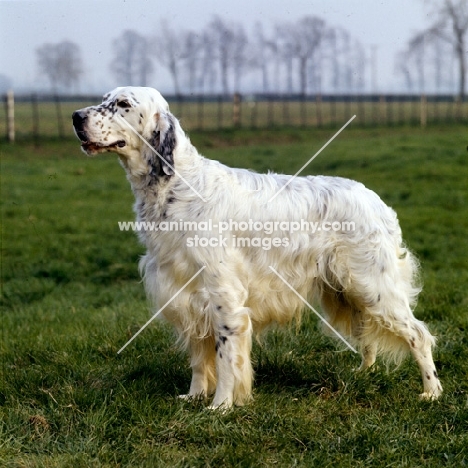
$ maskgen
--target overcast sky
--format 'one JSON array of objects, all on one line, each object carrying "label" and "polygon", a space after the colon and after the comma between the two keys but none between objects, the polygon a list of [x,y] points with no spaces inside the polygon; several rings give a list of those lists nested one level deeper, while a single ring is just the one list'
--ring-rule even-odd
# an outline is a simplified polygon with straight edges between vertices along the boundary
[{"label": "overcast sky", "polygon": [[[28,1],[16,0],[0,0],[0,74],[11,77],[15,88],[47,86],[46,82],[38,73],[35,54],[35,49],[43,43],[70,40],[81,46],[85,70],[81,88],[101,92],[118,85],[108,69],[112,51],[112,40],[117,37],[126,29],[133,29],[144,35],[156,34],[164,22],[172,29],[201,29],[216,15],[243,24],[247,31],[252,31],[256,22],[261,21],[267,30],[277,22],[294,21],[305,15],[321,16],[330,26],[339,26],[345,28],[366,47],[366,52],[370,58],[372,47],[376,45],[378,90],[391,91],[396,89],[398,79],[394,73],[394,63],[395,53],[403,48],[412,34],[430,23],[423,0],[237,0],[233,1],[211,0],[168,0],[164,1],[136,0],[53,1],[43,0]],[[157,71],[151,81],[151,85],[163,91],[172,91],[172,86],[165,72]]]}]

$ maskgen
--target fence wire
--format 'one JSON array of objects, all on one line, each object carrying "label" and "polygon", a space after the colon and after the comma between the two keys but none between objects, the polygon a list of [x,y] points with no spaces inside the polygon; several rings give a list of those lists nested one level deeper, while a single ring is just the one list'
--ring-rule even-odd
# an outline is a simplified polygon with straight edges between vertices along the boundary
[{"label": "fence wire", "polygon": [[[235,128],[324,127],[338,127],[353,115],[357,116],[354,125],[359,125],[364,127],[410,125],[424,126],[434,123],[467,122],[468,118],[468,102],[451,96],[401,95],[317,95],[313,96],[295,95],[238,95],[231,96],[194,96],[167,96],[171,111],[180,119],[184,130],[219,130]],[[14,124],[16,140],[33,140],[38,142],[43,138],[73,138],[71,115],[74,110],[101,102],[101,96],[56,96],[31,94],[14,96]],[[0,136],[7,139],[9,134],[7,96],[3,97],[3,111],[0,115]]]}]

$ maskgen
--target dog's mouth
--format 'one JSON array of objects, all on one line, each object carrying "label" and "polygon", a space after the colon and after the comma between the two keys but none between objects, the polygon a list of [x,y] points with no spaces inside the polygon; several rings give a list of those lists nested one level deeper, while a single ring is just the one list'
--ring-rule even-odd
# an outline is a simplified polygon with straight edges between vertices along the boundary
[{"label": "dog's mouth", "polygon": [[100,143],[96,142],[89,141],[85,140],[87,141],[82,141],[81,147],[88,153],[93,153],[107,151],[111,151],[117,148],[122,148],[126,146],[126,142],[123,140],[118,140],[115,142],[108,145],[104,145]]}]

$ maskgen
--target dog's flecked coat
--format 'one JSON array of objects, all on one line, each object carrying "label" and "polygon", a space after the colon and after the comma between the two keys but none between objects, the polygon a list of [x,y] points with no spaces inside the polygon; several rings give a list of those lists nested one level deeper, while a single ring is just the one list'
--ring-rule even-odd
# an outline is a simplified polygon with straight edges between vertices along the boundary
[{"label": "dog's flecked coat", "polygon": [[[188,396],[214,396],[211,408],[243,404],[251,397],[253,374],[250,355],[252,335],[273,322],[284,323],[299,315],[305,306],[302,298],[319,301],[329,323],[363,354],[361,370],[371,366],[379,353],[399,361],[409,350],[421,369],[424,387],[423,398],[437,398],[442,391],[432,358],[433,338],[423,323],[411,313],[420,289],[414,284],[418,266],[411,253],[404,247],[396,214],[376,194],[357,182],[337,177],[297,177],[274,174],[258,174],[242,169],[234,169],[201,156],[184,133],[163,97],[155,89],[126,87],[116,89],[106,95],[102,104],[75,111],[73,118],[75,130],[85,152],[91,155],[111,151],[118,154],[136,198],[135,208],[137,220],[155,223],[188,221],[197,223],[210,220],[212,224],[249,222],[278,223],[272,236],[284,240],[278,246],[253,245],[254,237],[267,238],[265,232],[238,230],[223,232],[225,239],[220,245],[193,246],[194,235],[211,239],[219,234],[199,228],[197,232],[178,230],[143,230],[138,235],[148,251],[141,262],[147,294],[158,308],[179,293],[161,313],[175,326],[181,341],[190,354],[193,377]],[[327,222],[352,223],[356,228],[351,231],[318,230],[314,232],[284,232],[279,223],[301,220],[321,224]],[[253,242],[240,245],[236,242],[240,237]]]}]

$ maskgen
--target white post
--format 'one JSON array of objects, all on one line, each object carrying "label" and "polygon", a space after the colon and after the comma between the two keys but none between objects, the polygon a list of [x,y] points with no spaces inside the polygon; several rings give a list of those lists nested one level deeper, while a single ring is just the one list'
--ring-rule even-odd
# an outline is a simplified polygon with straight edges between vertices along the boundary
[{"label": "white post", "polygon": [[7,92],[7,136],[9,142],[15,142],[15,133],[14,110],[14,94],[12,90]]}]

